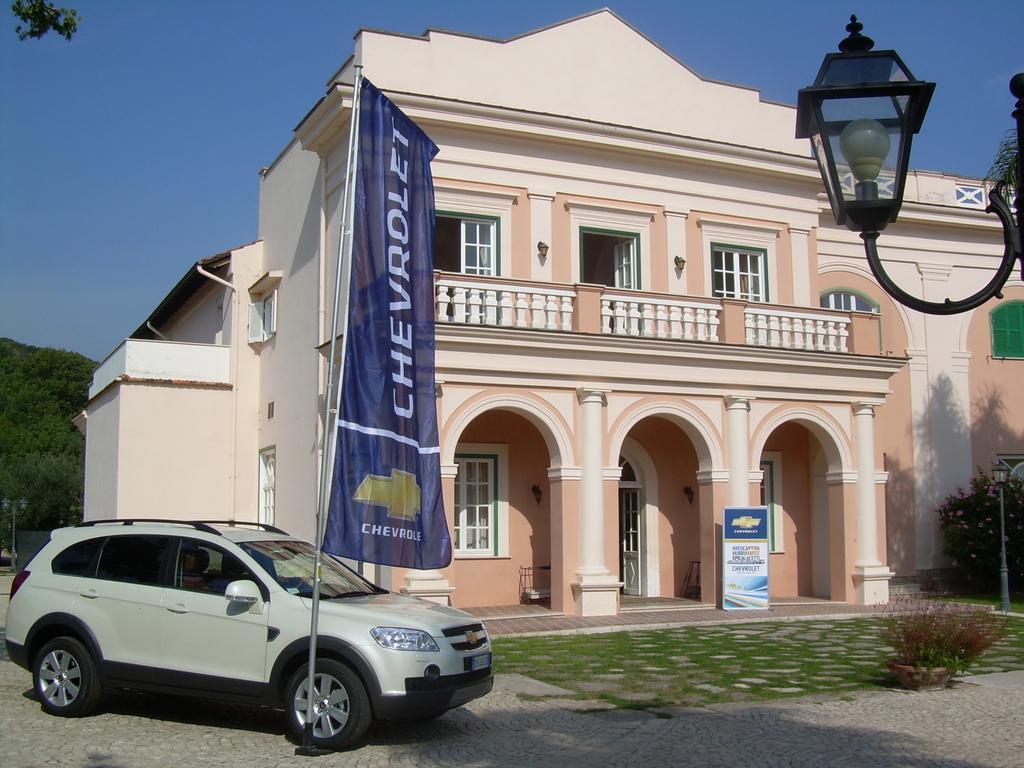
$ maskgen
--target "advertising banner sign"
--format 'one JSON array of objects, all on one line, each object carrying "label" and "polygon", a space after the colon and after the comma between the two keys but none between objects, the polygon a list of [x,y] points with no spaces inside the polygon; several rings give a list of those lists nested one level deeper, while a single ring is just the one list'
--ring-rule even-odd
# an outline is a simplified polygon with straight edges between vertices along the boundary
[{"label": "advertising banner sign", "polygon": [[722,550],[722,605],[724,610],[757,609],[769,609],[768,584],[768,557],[769,549],[768,526],[768,508],[762,507],[727,507],[724,511]]},{"label": "advertising banner sign", "polygon": [[353,250],[337,448],[323,550],[358,561],[422,569],[442,568],[451,562],[451,545],[442,499],[436,405],[432,238],[434,227],[434,200],[430,162],[439,150],[424,132],[368,80],[363,80]]}]

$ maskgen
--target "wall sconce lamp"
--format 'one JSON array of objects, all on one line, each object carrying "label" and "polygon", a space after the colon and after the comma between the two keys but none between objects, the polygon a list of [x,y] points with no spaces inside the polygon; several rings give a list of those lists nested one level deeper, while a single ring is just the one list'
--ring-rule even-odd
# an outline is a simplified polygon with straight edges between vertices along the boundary
[{"label": "wall sconce lamp", "polygon": [[692,505],[695,495],[694,489],[689,485],[684,485],[683,492],[686,497],[691,505]]},{"label": "wall sconce lamp", "polygon": [[685,265],[686,261],[684,257],[680,255],[676,255],[674,258],[674,262],[676,269],[682,271]]},{"label": "wall sconce lamp", "polygon": [[538,241],[537,246],[537,253],[540,260],[545,260],[548,254],[549,249],[549,245],[543,241]]},{"label": "wall sconce lamp", "polygon": [[534,484],[531,489],[533,495],[538,505],[541,501],[542,497],[542,490],[538,484]]}]

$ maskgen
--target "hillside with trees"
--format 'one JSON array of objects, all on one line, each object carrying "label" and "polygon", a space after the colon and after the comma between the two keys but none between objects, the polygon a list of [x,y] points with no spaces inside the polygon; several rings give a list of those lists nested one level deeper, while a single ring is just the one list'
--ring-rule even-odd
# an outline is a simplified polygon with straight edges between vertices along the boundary
[{"label": "hillside with trees", "polygon": [[7,500],[7,508],[0,512],[0,543],[8,548],[11,533],[10,509],[17,507],[17,529],[48,530],[59,525],[80,520],[82,512],[84,438],[70,420],[84,408],[95,363],[82,355],[63,350],[26,345],[7,338],[0,338],[0,502]]}]

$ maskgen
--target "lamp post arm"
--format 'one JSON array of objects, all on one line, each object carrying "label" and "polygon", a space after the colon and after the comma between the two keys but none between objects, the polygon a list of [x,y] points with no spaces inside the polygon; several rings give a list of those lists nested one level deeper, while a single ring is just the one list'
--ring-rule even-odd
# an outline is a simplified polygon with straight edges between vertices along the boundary
[{"label": "lamp post arm", "polygon": [[993,277],[984,287],[967,298],[954,301],[948,298],[941,302],[926,301],[910,294],[899,287],[885,271],[877,251],[878,231],[867,231],[860,233],[865,247],[865,253],[870,269],[883,290],[900,303],[914,310],[929,314],[940,315],[958,314],[981,306],[993,297],[1002,298],[1001,290],[1010,277],[1018,260],[1022,261],[1022,279],[1024,279],[1024,256],[1021,252],[1020,243],[1021,235],[1017,229],[1008,205],[1001,196],[1001,183],[992,191],[987,211],[996,213],[1003,225],[1005,246],[1001,264]]},{"label": "lamp post arm", "polygon": [[1010,91],[1017,99],[1013,114],[1017,129],[1017,160],[1015,196],[1016,200],[1016,217],[1004,195],[1008,185],[1003,181],[998,182],[990,192],[986,212],[997,214],[1003,229],[1004,251],[1000,265],[992,278],[981,290],[966,298],[954,301],[948,298],[943,302],[926,301],[905,292],[886,273],[877,252],[878,231],[865,231],[861,233],[869,266],[876,279],[884,290],[897,301],[913,309],[927,314],[948,315],[969,311],[983,304],[993,297],[1002,298],[1001,290],[1012,274],[1015,265],[1019,260],[1021,268],[1021,279],[1024,280],[1024,253],[1021,248],[1024,237],[1024,169],[1021,165],[1021,157],[1024,152],[1024,73],[1018,73],[1010,80]]},{"label": "lamp post arm", "polygon": [[[1008,187],[1005,181],[999,181],[995,185],[989,194],[989,203],[986,209],[986,213],[995,213],[1002,222],[1005,246],[1004,259],[1011,253],[1021,260],[1022,266],[1022,280],[1024,280],[1024,254],[1022,254],[1021,239],[1024,235],[1024,201],[1017,193],[1018,222],[1014,222],[1014,217],[1009,204],[1004,195],[1004,190]],[[1018,180],[1018,190],[1022,189],[1022,183]]]}]

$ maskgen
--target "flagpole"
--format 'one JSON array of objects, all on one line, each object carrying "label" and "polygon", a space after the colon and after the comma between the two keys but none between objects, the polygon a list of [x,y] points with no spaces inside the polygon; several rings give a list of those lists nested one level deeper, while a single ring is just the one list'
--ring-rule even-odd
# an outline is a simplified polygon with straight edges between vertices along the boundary
[{"label": "flagpole", "polygon": [[[344,359],[348,338],[348,301],[343,316],[341,312],[341,292],[349,288],[352,260],[356,178],[359,146],[359,121],[363,75],[361,64],[356,64],[352,98],[352,107],[345,182],[342,201],[342,219],[335,276],[334,304],[328,362],[328,378],[323,409],[323,439],[315,529],[315,562],[313,586],[307,684],[307,706],[302,745],[295,750],[298,755],[313,756],[330,752],[313,746],[315,695],[315,670],[318,628],[322,555],[322,545],[325,532],[326,512],[333,463],[330,459],[337,444],[338,425],[344,369]],[[339,332],[339,316],[341,316],[341,359],[335,384],[335,354]],[[332,404],[334,417],[331,422]]]}]

